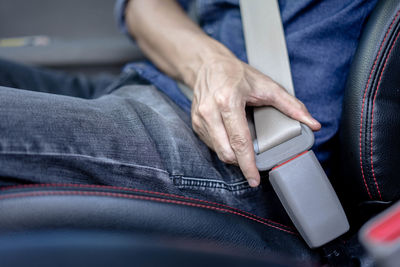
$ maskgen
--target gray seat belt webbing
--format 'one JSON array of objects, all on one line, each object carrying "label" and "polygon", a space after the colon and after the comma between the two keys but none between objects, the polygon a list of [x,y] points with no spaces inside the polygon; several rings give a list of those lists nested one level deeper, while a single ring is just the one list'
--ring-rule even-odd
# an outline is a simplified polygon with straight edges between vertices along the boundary
[{"label": "gray seat belt webbing", "polygon": [[[283,87],[292,95],[294,95],[294,90],[291,76],[289,59],[287,52],[283,28],[281,21],[278,3],[274,0],[241,0],[240,5],[243,25],[244,29],[246,47],[249,64],[271,78]],[[259,150],[255,153],[261,153],[287,141],[301,134],[301,127],[299,122],[288,117],[279,111],[272,107],[260,107],[254,109],[254,120],[257,145],[254,147]]]},{"label": "gray seat belt webbing", "polygon": [[[313,152],[308,150],[314,142],[313,134],[307,126],[291,119],[271,107],[254,109],[255,138],[256,163],[259,170],[269,170],[269,179],[274,190],[295,226],[306,242],[311,248],[318,247],[331,241],[349,230],[349,224],[340,202],[329,180]],[[277,0],[240,0],[243,27],[249,63],[254,67],[270,77],[281,85],[294,96],[294,90],[291,78],[290,65],[286,48],[285,39]]]}]

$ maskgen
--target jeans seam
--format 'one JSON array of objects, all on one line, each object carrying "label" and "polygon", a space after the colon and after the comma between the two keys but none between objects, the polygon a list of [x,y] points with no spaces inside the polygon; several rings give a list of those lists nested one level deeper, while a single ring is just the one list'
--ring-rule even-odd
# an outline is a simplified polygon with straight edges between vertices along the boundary
[{"label": "jeans seam", "polygon": [[179,175],[172,175],[171,178],[174,185],[181,188],[200,187],[208,188],[213,189],[222,189],[233,192],[247,190],[252,189],[249,185],[247,181],[245,180],[238,182],[228,183],[224,181],[218,180],[220,179],[206,178],[194,177]]},{"label": "jeans seam", "polygon": [[58,156],[77,157],[91,159],[92,159],[104,162],[104,163],[117,164],[124,166],[136,168],[146,169],[161,172],[169,175],[169,173],[165,170],[154,167],[136,164],[133,164],[114,160],[109,158],[103,157],[96,157],[87,155],[68,153],[46,153],[18,152],[8,151],[6,152],[0,151],[0,155],[28,155],[33,156],[37,155],[42,156]]},{"label": "jeans seam", "polygon": [[154,167],[135,164],[126,163],[118,161],[103,157],[96,157],[85,155],[80,154],[64,153],[40,153],[9,151],[5,152],[0,150],[0,155],[28,155],[33,156],[37,155],[42,156],[58,156],[75,157],[98,160],[106,163],[117,164],[124,166],[145,169],[161,172],[165,174],[169,175],[174,185],[181,188],[198,187],[203,187],[213,189],[222,189],[227,190],[233,192],[246,190],[251,189],[246,180],[241,181],[237,182],[229,183],[220,180],[216,178],[207,178],[197,177],[178,175],[171,175],[168,171]]}]

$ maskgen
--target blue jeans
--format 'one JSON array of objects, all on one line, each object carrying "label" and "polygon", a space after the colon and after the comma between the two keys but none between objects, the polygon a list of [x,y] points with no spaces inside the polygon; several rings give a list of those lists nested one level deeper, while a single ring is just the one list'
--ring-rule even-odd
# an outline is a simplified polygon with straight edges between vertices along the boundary
[{"label": "blue jeans", "polygon": [[110,185],[136,188],[176,194],[219,202],[288,224],[290,222],[264,174],[259,188],[250,188],[238,167],[225,164],[196,136],[191,127],[190,116],[173,103],[167,96],[142,79],[133,71],[122,74],[119,78],[103,77],[91,78],[32,68],[0,60],[0,86],[0,98],[0,186],[30,183],[76,183]]}]

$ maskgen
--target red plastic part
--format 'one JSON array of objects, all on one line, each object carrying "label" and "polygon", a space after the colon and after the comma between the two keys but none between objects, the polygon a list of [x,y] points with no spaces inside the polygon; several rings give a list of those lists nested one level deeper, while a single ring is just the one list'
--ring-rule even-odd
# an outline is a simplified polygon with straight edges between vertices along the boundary
[{"label": "red plastic part", "polygon": [[394,211],[379,220],[373,224],[370,230],[368,231],[367,236],[371,241],[376,242],[385,243],[389,243],[397,241],[400,241],[400,205]]},{"label": "red plastic part", "polygon": [[272,168],[272,170],[276,169],[286,164],[299,157],[309,152],[310,151],[305,151],[292,158]]}]

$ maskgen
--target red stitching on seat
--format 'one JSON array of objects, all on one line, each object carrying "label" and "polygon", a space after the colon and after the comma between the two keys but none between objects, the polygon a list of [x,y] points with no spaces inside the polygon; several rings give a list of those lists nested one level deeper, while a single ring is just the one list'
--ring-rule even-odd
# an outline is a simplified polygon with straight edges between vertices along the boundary
[{"label": "red stitching on seat", "polygon": [[375,102],[380,85],[384,70],[385,70],[388,60],[396,42],[400,34],[400,30],[397,34],[393,43],[385,60],[385,62],[381,72],[379,78],[376,90],[374,94],[373,102],[372,107],[371,114],[372,112],[371,125],[371,134],[370,138],[371,140],[370,144],[371,146],[371,151],[370,155],[371,167],[374,180],[377,190],[379,194],[380,200],[382,200],[381,192],[380,191],[375,174],[374,170],[373,161],[373,130],[374,114],[374,110]]},{"label": "red stitching on seat", "polygon": [[[380,48],[376,57],[371,71],[366,85],[363,97],[362,107],[360,119],[360,123],[359,142],[359,148],[360,154],[359,152],[360,160],[360,166],[363,179],[364,183],[365,186],[370,199],[372,200],[373,199],[367,184],[363,169],[362,158],[362,128],[363,118],[364,108],[367,90],[369,86],[371,78],[376,66],[376,64],[388,35],[393,25],[400,13],[400,9],[396,15],[387,31],[383,40],[380,46]],[[379,196],[380,192],[378,187]],[[375,182],[377,186],[376,179],[375,181]],[[374,178],[375,180],[375,175]]]},{"label": "red stitching on seat", "polygon": [[0,191],[10,190],[11,189],[28,188],[51,187],[72,187],[83,188],[108,189],[121,190],[133,192],[137,192],[151,194],[181,199],[200,202],[215,205],[234,210],[238,212],[243,213],[256,218],[263,221],[275,224],[288,229],[292,231],[293,229],[292,227],[276,222],[270,219],[263,218],[256,215],[233,207],[226,205],[214,202],[199,199],[177,195],[159,192],[139,189],[123,187],[111,186],[98,185],[78,184],[28,184],[24,185],[20,185],[4,187],[0,187]]},{"label": "red stitching on seat", "polygon": [[228,209],[219,208],[211,206],[200,204],[174,200],[165,199],[152,197],[131,195],[118,193],[104,192],[99,192],[77,191],[48,191],[46,192],[39,192],[19,193],[4,195],[0,195],[0,200],[3,199],[15,198],[19,197],[40,196],[66,195],[73,195],[96,196],[105,196],[125,198],[132,199],[137,199],[153,201],[169,203],[196,207],[225,212],[240,216],[248,219],[279,230],[286,232],[290,234],[297,235],[296,233],[273,225],[269,224],[265,222],[238,212],[233,211]]}]

